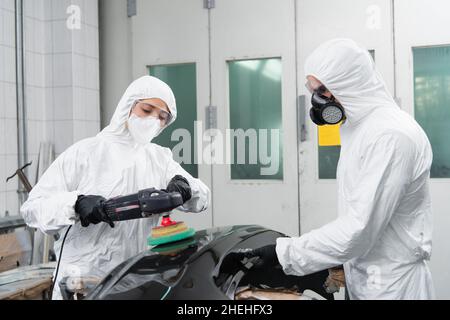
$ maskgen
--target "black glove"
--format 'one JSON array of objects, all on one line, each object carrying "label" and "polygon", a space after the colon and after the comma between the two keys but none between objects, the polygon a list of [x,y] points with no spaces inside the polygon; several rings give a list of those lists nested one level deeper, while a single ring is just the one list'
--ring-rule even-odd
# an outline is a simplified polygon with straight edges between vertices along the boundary
[{"label": "black glove", "polygon": [[250,259],[255,257],[259,257],[254,266],[256,268],[274,267],[280,264],[277,256],[276,249],[276,245],[270,245],[255,249],[242,249],[237,251],[230,254],[233,259],[240,260],[245,258]]},{"label": "black glove", "polygon": [[188,182],[184,177],[180,175],[176,175],[169,183],[167,187],[167,190],[169,193],[176,192],[180,193],[183,199],[183,203],[185,203],[191,199],[192,197],[192,192]]},{"label": "black glove", "polygon": [[78,197],[78,199],[75,205],[75,210],[79,215],[82,227],[87,227],[91,224],[97,224],[101,222],[106,222],[114,229],[114,224],[107,215],[103,212],[102,207],[103,202],[107,200],[100,196],[82,196],[84,195]]}]

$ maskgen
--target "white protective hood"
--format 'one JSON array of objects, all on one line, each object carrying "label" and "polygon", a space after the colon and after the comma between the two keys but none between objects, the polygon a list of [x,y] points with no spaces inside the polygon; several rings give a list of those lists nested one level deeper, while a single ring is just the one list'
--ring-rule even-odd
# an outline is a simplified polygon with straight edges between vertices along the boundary
[{"label": "white protective hood", "polygon": [[313,76],[323,83],[344,107],[347,119],[346,123],[351,124],[357,123],[375,109],[383,107],[391,108],[397,105],[388,90],[384,81],[379,73],[375,68],[375,64],[368,50],[360,47],[352,40],[348,39],[335,39],[324,43],[315,50],[306,61],[305,68],[305,74]]},{"label": "white protective hood", "polygon": [[166,103],[172,115],[171,121],[168,126],[172,124],[177,118],[177,111],[176,100],[172,90],[166,83],[152,76],[143,76],[132,83],[127,89],[121,99],[114,114],[109,126],[102,131],[99,136],[104,136],[115,137],[121,140],[129,140],[131,136],[126,126],[127,121],[129,117],[131,109],[137,100],[151,99],[156,98],[160,99]]}]

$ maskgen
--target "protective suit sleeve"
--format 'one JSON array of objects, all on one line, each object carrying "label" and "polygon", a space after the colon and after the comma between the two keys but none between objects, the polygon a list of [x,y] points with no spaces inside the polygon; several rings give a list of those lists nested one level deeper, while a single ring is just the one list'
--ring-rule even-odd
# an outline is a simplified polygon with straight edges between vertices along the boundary
[{"label": "protective suit sleeve", "polygon": [[21,214],[28,226],[36,228],[45,233],[52,234],[57,232],[67,226],[75,224],[79,219],[74,209],[75,204],[80,194],[77,189],[85,160],[81,155],[79,149],[75,145],[59,156],[44,174],[36,185],[32,190],[27,201],[21,206]]},{"label": "protective suit sleeve", "polygon": [[208,208],[210,195],[210,191],[208,187],[200,180],[193,177],[186,171],[173,159],[173,155],[171,149],[165,149],[166,155],[168,160],[168,164],[165,176],[166,186],[174,176],[179,175],[183,176],[187,179],[191,189],[192,193],[192,198],[183,205],[180,209],[181,211],[197,213],[204,211]]},{"label": "protective suit sleeve", "polygon": [[351,186],[343,186],[345,193],[339,195],[348,211],[336,220],[299,238],[281,238],[277,240],[277,254],[280,262],[286,274],[302,276],[341,265],[354,258],[362,256],[369,252],[388,224],[399,203],[399,201],[404,193],[413,173],[413,143],[405,136],[396,133],[394,134],[385,134],[371,142],[362,154],[360,167],[354,169],[354,174],[358,175],[357,185]]}]

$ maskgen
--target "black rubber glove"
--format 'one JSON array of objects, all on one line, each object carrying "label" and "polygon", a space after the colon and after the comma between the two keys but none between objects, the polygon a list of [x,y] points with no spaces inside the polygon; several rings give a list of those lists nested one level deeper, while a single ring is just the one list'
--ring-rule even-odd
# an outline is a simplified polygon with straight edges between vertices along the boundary
[{"label": "black rubber glove", "polygon": [[237,251],[232,254],[234,259],[242,260],[244,258],[250,259],[255,257],[259,257],[259,260],[257,260],[254,267],[256,268],[260,268],[273,267],[279,265],[279,263],[276,251],[276,245],[269,245],[260,248],[254,249],[242,249]]},{"label": "black rubber glove", "polygon": [[78,197],[78,199],[75,205],[75,211],[79,214],[80,222],[83,227],[87,227],[91,224],[97,224],[101,222],[106,222],[114,229],[114,224],[104,212],[103,213],[102,206],[103,202],[107,200],[100,196],[82,196],[84,195]]},{"label": "black rubber glove", "polygon": [[169,193],[174,192],[179,192],[181,195],[183,199],[183,203],[185,203],[191,199],[192,197],[192,192],[188,182],[187,179],[180,175],[177,175],[170,181],[167,187],[167,190]]}]

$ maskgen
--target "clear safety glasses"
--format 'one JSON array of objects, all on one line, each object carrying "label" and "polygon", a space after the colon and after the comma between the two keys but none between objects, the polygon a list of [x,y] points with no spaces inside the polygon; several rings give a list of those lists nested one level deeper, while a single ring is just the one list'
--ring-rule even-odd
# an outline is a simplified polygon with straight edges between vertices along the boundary
[{"label": "clear safety glasses", "polygon": [[148,102],[137,101],[133,107],[132,109],[135,113],[138,116],[142,118],[151,117],[152,117],[156,118],[160,120],[162,125],[166,126],[171,122],[173,117],[172,114],[154,105],[147,103]]}]

